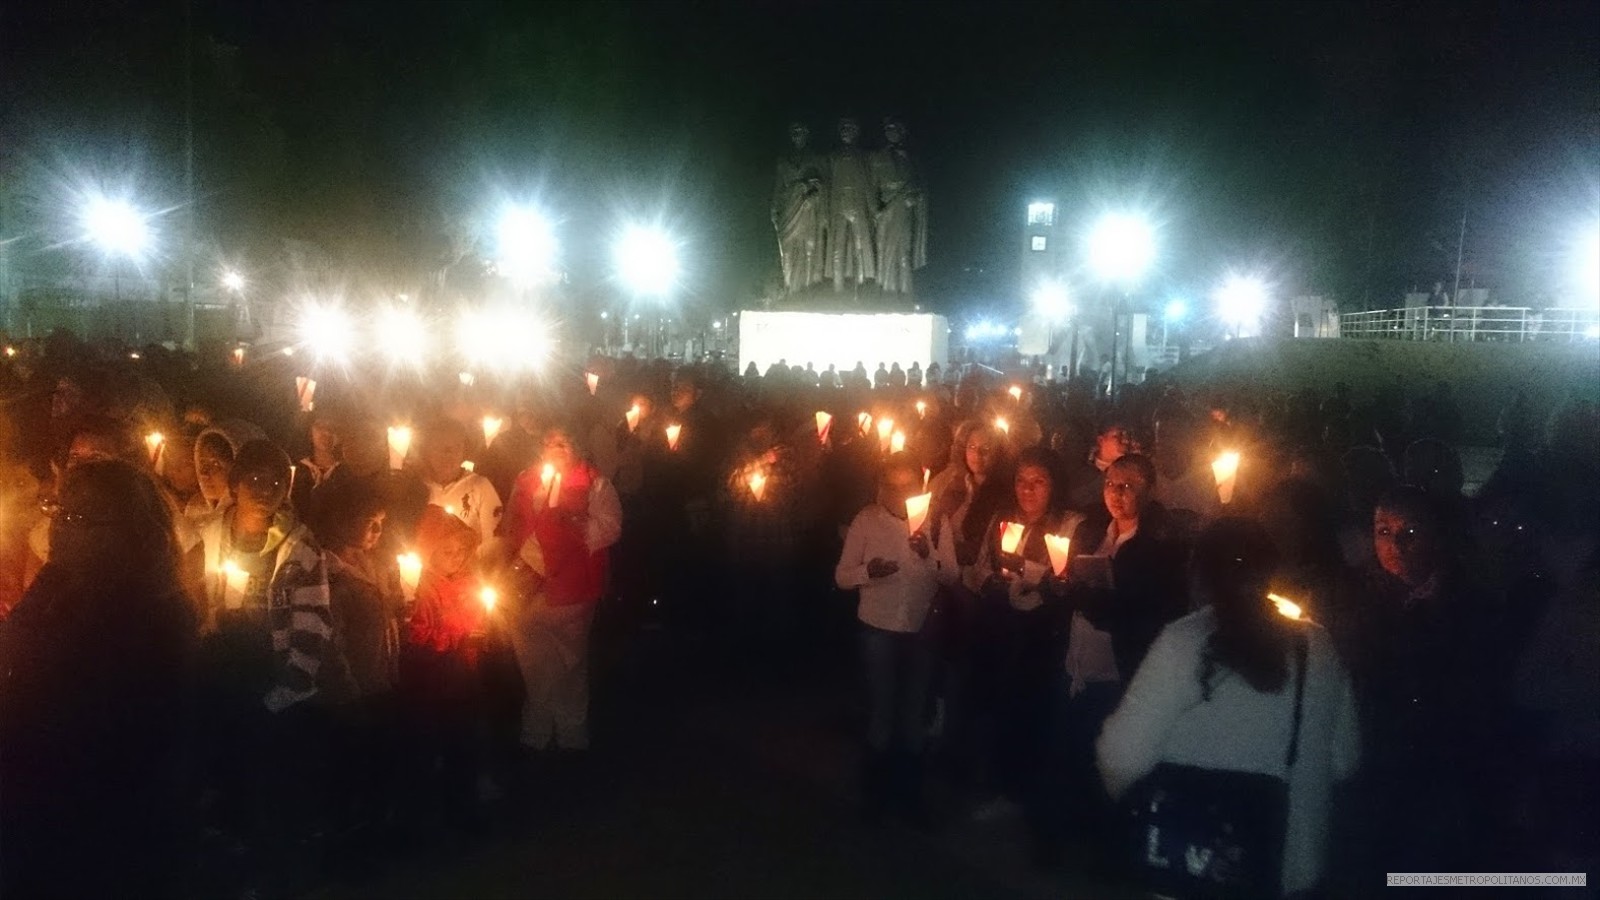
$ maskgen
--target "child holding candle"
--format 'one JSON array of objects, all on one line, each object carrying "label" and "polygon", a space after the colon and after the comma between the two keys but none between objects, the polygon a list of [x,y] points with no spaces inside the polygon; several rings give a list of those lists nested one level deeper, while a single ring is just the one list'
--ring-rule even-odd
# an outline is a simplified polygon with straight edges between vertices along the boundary
[{"label": "child holding candle", "polygon": [[419,770],[425,780],[424,795],[453,814],[468,810],[474,779],[487,788],[487,774],[480,765],[483,736],[478,656],[488,619],[480,598],[482,585],[471,566],[479,541],[475,530],[437,506],[427,506],[418,524],[416,542],[424,566],[408,624],[401,659],[401,686],[420,750]]},{"label": "child holding candle", "polygon": [[921,815],[921,766],[926,729],[924,715],[935,655],[929,617],[938,588],[938,565],[922,532],[908,534],[906,500],[921,491],[921,467],[905,453],[892,455],[880,472],[876,501],[859,512],[847,530],[843,551],[835,568],[835,580],[840,589],[859,589],[860,651],[868,689],[869,719],[862,776],[863,798],[867,815],[879,815],[893,802],[915,817]]}]

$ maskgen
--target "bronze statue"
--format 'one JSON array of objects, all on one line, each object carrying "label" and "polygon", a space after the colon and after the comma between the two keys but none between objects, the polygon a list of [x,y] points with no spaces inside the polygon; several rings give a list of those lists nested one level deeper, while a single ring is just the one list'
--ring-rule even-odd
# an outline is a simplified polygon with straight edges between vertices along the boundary
[{"label": "bronze statue", "polygon": [[794,150],[778,160],[771,213],[778,240],[784,285],[787,292],[792,293],[803,290],[823,281],[826,267],[825,250],[827,211],[823,160],[808,149],[809,129],[803,124],[793,122],[788,131]]},{"label": "bronze statue", "polygon": [[872,230],[873,186],[867,154],[857,146],[859,127],[854,119],[840,119],[838,127],[841,145],[830,158],[827,276],[832,279],[835,291],[842,291],[847,280],[859,284],[875,278],[877,270]]},{"label": "bronze statue", "polygon": [[927,220],[926,199],[914,164],[904,145],[905,125],[897,119],[890,118],[883,121],[886,146],[870,155],[870,169],[875,197],[875,230],[879,284],[884,292],[911,293],[913,271],[926,265]]}]

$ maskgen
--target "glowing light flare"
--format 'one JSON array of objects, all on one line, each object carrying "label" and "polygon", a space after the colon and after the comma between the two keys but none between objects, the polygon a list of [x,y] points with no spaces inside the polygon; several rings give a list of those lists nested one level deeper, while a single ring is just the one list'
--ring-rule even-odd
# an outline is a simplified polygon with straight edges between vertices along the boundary
[{"label": "glowing light flare", "polygon": [[1050,322],[1059,322],[1069,317],[1072,313],[1070,295],[1064,283],[1056,280],[1050,280],[1041,284],[1035,289],[1031,299],[1035,312]]},{"label": "glowing light flare", "polygon": [[1181,299],[1175,299],[1168,302],[1164,309],[1164,318],[1169,322],[1177,322],[1183,320],[1188,314],[1188,306],[1187,302]]},{"label": "glowing light flare", "polygon": [[481,423],[485,446],[486,447],[490,446],[501,431],[504,425],[504,418],[485,415],[482,420]]},{"label": "glowing light flare", "polygon": [[1156,251],[1155,231],[1149,222],[1141,216],[1128,213],[1111,213],[1104,216],[1096,223],[1089,236],[1088,251],[1090,265],[1100,280],[1130,288],[1140,280],[1153,263]]},{"label": "glowing light flare", "polygon": [[1581,292],[1584,300],[1591,304],[1600,304],[1600,225],[1591,225],[1581,231],[1573,256],[1573,275],[1576,286]]},{"label": "glowing light flare", "polygon": [[561,474],[553,463],[545,463],[541,469],[540,480],[545,499],[546,508],[556,508],[559,504],[562,480]]},{"label": "glowing light flare", "polygon": [[344,310],[333,306],[313,304],[306,307],[301,316],[300,327],[301,340],[321,360],[340,362],[347,360],[355,341],[355,331],[349,316]]},{"label": "glowing light flare", "polygon": [[126,200],[97,196],[89,199],[84,207],[82,222],[86,237],[108,255],[124,257],[133,260],[138,260],[149,251],[153,241],[147,218]]},{"label": "glowing light flare", "polygon": [[1268,305],[1268,290],[1264,281],[1257,277],[1230,273],[1215,293],[1216,313],[1224,323],[1238,330],[1251,328],[1258,325]]},{"label": "glowing light flare", "polygon": [[746,480],[748,486],[754,499],[759,502],[763,499],[768,477],[765,472],[758,469],[750,473]]},{"label": "glowing light flare", "polygon": [[661,297],[670,293],[676,285],[681,274],[676,243],[663,230],[631,225],[623,232],[615,247],[614,260],[618,277],[633,295],[644,297]]},{"label": "glowing light flare", "polygon": [[[514,310],[469,310],[462,313],[457,322],[456,337],[459,354],[473,366],[506,372],[512,372],[538,368],[546,362],[553,346],[547,325],[531,314]],[[464,379],[463,383],[470,385],[472,380]]]},{"label": "glowing light flare", "polygon": [[158,467],[165,441],[164,435],[158,431],[153,431],[146,435],[144,439],[152,466]]},{"label": "glowing light flare", "polygon": [[411,311],[397,308],[389,308],[380,313],[376,325],[376,336],[381,350],[392,364],[416,367],[421,367],[426,357],[429,341],[426,326],[420,317]]},{"label": "glowing light flare", "polygon": [[532,286],[554,279],[556,272],[557,246],[554,228],[550,221],[536,209],[521,205],[507,207],[501,214],[496,230],[496,270],[520,286]]},{"label": "glowing light flare", "polygon": [[1023,390],[1019,385],[1013,385],[1008,388],[1007,392],[1015,402],[1019,402],[1022,400]]},{"label": "glowing light flare", "polygon": [[242,292],[246,284],[246,281],[242,274],[234,270],[226,270],[221,277],[221,283],[225,289],[236,294]]},{"label": "glowing light flare", "polygon": [[484,586],[479,593],[479,597],[487,613],[493,613],[498,601],[498,593],[495,588],[488,586]]},{"label": "glowing light flare", "polygon": [[1009,438],[1010,424],[1008,419],[1002,416],[998,416],[993,421],[994,428]]},{"label": "glowing light flare", "polygon": [[902,431],[896,430],[891,436],[889,444],[889,449],[891,453],[900,453],[904,451],[906,447],[906,434]]}]

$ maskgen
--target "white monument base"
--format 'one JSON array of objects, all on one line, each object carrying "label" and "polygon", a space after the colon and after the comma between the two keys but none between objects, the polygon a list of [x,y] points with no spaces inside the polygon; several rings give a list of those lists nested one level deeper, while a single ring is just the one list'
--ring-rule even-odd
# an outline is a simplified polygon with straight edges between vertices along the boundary
[{"label": "white monument base", "polygon": [[739,368],[742,373],[752,362],[763,375],[768,367],[781,361],[790,367],[811,365],[820,373],[832,365],[841,373],[852,371],[859,362],[872,374],[880,363],[889,366],[898,362],[903,370],[916,363],[925,371],[933,363],[948,366],[949,326],[944,316],[927,314],[827,313],[748,311],[739,313]]}]

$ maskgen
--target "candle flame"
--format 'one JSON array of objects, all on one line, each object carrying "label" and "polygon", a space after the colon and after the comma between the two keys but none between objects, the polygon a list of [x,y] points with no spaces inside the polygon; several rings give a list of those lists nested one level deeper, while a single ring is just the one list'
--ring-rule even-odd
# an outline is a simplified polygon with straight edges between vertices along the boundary
[{"label": "candle flame", "polygon": [[1009,436],[1010,423],[1005,417],[1001,416],[995,418],[993,424],[995,428],[1005,435]]},{"label": "candle flame", "polygon": [[590,372],[586,372],[585,377],[586,383],[591,396],[596,395],[600,379],[600,375]]},{"label": "candle flame", "polygon": [[1022,398],[1023,392],[1022,387],[1014,385],[1008,389],[1007,393],[1012,397],[1014,401],[1020,402]]},{"label": "candle flame", "polygon": [[906,446],[906,437],[903,431],[895,431],[891,437],[890,442],[890,453],[899,453],[904,451]]},{"label": "candle flame", "polygon": [[665,430],[669,450],[675,451],[678,447],[680,437],[682,428],[681,424],[673,424],[667,426]]},{"label": "candle flame", "polygon": [[925,418],[927,410],[927,403],[919,399],[915,404],[915,408],[920,418]]},{"label": "candle flame", "polygon": [[920,530],[925,523],[928,516],[933,495],[926,493],[906,498],[905,503],[907,514],[908,531],[913,534]]},{"label": "candle flame", "polygon": [[629,431],[632,432],[636,429],[642,414],[642,408],[637,402],[629,408],[625,414],[625,418]]},{"label": "candle flame", "polygon": [[1045,534],[1044,539],[1054,573],[1059,577],[1064,576],[1067,565],[1071,542],[1069,538],[1051,534]]},{"label": "candle flame", "polygon": [[1304,612],[1302,606],[1294,601],[1274,593],[1268,593],[1268,599],[1273,602],[1277,612],[1286,618],[1297,620],[1304,618]]},{"label": "candle flame", "polygon": [[749,475],[747,481],[748,485],[755,500],[759,501],[763,499],[765,485],[767,481],[767,474],[758,470]]},{"label": "candle flame", "polygon": [[888,440],[894,429],[894,423],[892,419],[888,418],[878,419],[877,426],[877,430],[880,440]]},{"label": "candle flame", "polygon": [[498,599],[498,593],[493,587],[485,586],[480,590],[480,598],[487,612],[493,612]]},{"label": "candle flame", "polygon": [[475,381],[475,377],[472,372],[463,371],[459,373],[460,383],[464,386],[470,387],[474,385]]},{"label": "candle flame", "polygon": [[824,411],[817,411],[815,417],[817,434],[820,442],[826,443],[831,427],[832,415]]},{"label": "candle flame", "polygon": [[551,463],[546,463],[542,466],[540,477],[542,485],[547,488],[551,483],[556,473],[556,467]]},{"label": "candle flame", "polygon": [[494,440],[501,431],[504,424],[503,418],[485,415],[482,420],[482,428],[486,447],[492,444]]},{"label": "candle flame", "polygon": [[1212,465],[1213,472],[1216,480],[1219,484],[1223,481],[1236,475],[1241,459],[1240,453],[1234,451],[1227,451],[1219,455]]}]

